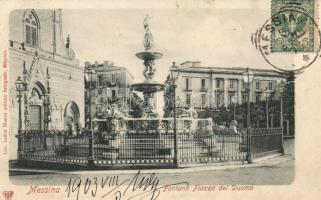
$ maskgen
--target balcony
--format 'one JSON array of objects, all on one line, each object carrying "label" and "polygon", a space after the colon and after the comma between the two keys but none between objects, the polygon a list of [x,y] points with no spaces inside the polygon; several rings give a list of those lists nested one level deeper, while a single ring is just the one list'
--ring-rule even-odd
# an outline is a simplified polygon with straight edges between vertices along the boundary
[{"label": "balcony", "polygon": [[110,86],[116,86],[117,84],[117,82],[116,81],[112,82],[110,80],[109,85]]},{"label": "balcony", "polygon": [[208,88],[200,88],[200,92],[207,92],[208,90]]},{"label": "balcony", "polygon": [[97,82],[96,87],[97,88],[103,88],[105,86],[102,84],[98,84]]},{"label": "balcony", "polygon": [[235,87],[231,88],[228,88],[228,91],[231,92],[236,92],[237,90],[237,88]]},{"label": "balcony", "polygon": [[104,81],[102,86],[107,87],[114,87],[118,86],[118,82],[117,81],[115,82],[108,81]]}]

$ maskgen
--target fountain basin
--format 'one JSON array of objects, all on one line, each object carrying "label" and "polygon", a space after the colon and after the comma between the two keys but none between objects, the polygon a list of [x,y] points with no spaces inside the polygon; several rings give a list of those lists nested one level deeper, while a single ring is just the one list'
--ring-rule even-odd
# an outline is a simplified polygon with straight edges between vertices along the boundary
[{"label": "fountain basin", "polygon": [[139,83],[133,84],[132,83],[131,88],[135,91],[146,93],[153,93],[157,92],[162,91],[164,90],[163,85],[164,84],[156,83],[150,83],[146,82],[144,83]]},{"label": "fountain basin", "polygon": [[161,58],[163,55],[163,54],[156,52],[144,51],[146,52],[142,52],[136,53],[136,55],[139,59],[146,60],[153,60]]}]

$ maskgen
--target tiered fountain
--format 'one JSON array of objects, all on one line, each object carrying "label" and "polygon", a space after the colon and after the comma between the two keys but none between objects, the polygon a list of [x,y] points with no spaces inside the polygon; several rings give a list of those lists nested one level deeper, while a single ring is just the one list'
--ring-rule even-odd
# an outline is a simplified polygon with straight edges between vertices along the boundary
[{"label": "tiered fountain", "polygon": [[[192,134],[197,130],[198,132],[203,131],[211,132],[211,122],[206,119],[198,120],[195,116],[191,115],[186,111],[187,115],[181,118],[177,119],[177,124],[174,128],[174,118],[164,118],[158,115],[154,99],[155,94],[164,90],[163,84],[158,83],[153,79],[156,71],[155,64],[155,60],[162,57],[161,53],[154,51],[154,43],[152,34],[150,30],[149,17],[146,16],[143,23],[145,31],[144,42],[145,51],[137,53],[136,56],[143,61],[145,67],[143,73],[145,79],[142,83],[138,83],[131,85],[131,90],[143,93],[144,101],[144,108],[142,117],[138,118],[134,118],[127,116],[118,115],[119,111],[115,107],[111,112],[111,116],[107,121],[107,123],[111,124],[111,129],[105,131],[105,137],[108,141],[106,145],[106,152],[101,156],[107,158],[111,153],[111,149],[115,150],[113,154],[116,159],[164,159],[168,159],[172,158],[174,148],[173,143],[174,137],[173,133],[174,129],[178,129],[177,132],[183,134],[188,134],[184,140],[180,140],[180,143],[184,143],[187,146],[204,145],[202,141],[198,141],[194,140]],[[113,135],[116,137],[109,137]],[[184,144],[177,144],[182,146]],[[194,153],[199,154],[199,152],[195,152]]]},{"label": "tiered fountain", "polygon": [[143,61],[145,67],[143,73],[145,79],[143,83],[136,83],[131,86],[132,90],[142,92],[144,97],[144,113],[143,118],[153,118],[158,116],[155,110],[154,99],[155,92],[159,92],[163,90],[163,84],[158,83],[153,80],[156,70],[154,61],[162,57],[161,53],[153,51],[154,47],[154,43],[152,34],[150,30],[149,20],[149,16],[147,15],[144,20],[144,30],[145,28],[144,43],[145,51],[137,53],[136,56]]}]

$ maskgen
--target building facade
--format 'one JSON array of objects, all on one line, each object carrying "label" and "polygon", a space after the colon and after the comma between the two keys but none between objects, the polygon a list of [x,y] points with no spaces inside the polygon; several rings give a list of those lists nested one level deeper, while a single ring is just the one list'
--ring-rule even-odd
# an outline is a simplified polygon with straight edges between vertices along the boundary
[{"label": "building facade", "polygon": [[[128,102],[130,98],[130,86],[133,81],[133,77],[125,67],[116,66],[110,61],[105,61],[102,63],[98,63],[96,60],[95,63],[85,62],[85,69],[92,68],[95,72],[92,77],[88,76],[85,81],[85,109],[86,123],[87,127],[90,120],[90,114],[92,119],[99,118],[104,118],[109,109],[112,104],[117,103],[119,108],[127,112],[129,110],[128,106]],[[89,92],[89,87],[91,88]]]},{"label": "building facade", "polygon": [[[29,10],[15,10],[11,12],[9,19],[9,69],[10,77],[9,82],[10,92],[9,103],[10,115],[10,132],[11,144],[16,144],[16,138],[14,137],[17,133],[18,112],[19,106],[17,102],[17,91],[15,85],[17,77],[21,77],[24,85],[21,97],[21,106],[22,130],[42,130],[63,129],[73,131],[84,126],[84,92],[83,69],[79,67],[79,63],[71,46],[70,36],[64,37],[62,33],[62,10]],[[15,154],[16,148],[11,148]]]},{"label": "building facade", "polygon": [[[226,107],[232,103],[241,104],[248,101],[252,102],[263,101],[267,99],[272,100],[279,100],[280,92],[278,86],[280,83],[285,81],[285,77],[280,73],[274,70],[257,69],[251,68],[250,69],[254,76],[252,82],[248,86],[243,80],[243,73],[246,72],[247,68],[239,68],[203,67],[199,61],[188,61],[181,64],[179,70],[180,71],[179,76],[176,82],[177,86],[176,92],[176,96],[179,101],[179,107],[192,107],[198,111],[204,108],[215,108],[224,106]],[[249,96],[247,88],[249,88]]]}]

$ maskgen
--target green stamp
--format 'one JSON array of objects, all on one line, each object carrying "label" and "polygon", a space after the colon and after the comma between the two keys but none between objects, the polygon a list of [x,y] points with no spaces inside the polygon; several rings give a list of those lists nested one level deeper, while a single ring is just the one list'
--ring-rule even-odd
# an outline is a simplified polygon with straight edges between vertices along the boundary
[{"label": "green stamp", "polygon": [[271,31],[271,52],[314,52],[314,27],[315,25],[313,20],[314,18],[314,0],[272,0],[271,7],[272,28]]}]

